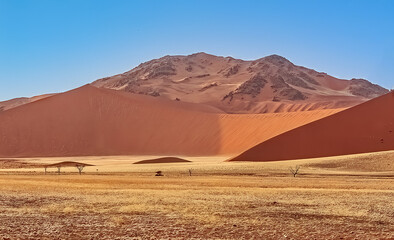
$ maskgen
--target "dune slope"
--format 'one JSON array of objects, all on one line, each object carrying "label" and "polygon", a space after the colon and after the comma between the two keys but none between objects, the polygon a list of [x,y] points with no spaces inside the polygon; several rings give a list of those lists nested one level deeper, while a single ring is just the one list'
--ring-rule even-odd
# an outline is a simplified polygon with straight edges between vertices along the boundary
[{"label": "dune slope", "polygon": [[252,115],[241,115],[224,114],[219,110],[213,107],[200,104],[187,103],[148,96],[138,95],[120,91],[98,88],[88,85],[82,87],[15,108],[0,113],[0,157],[31,157],[124,155],[199,156],[224,155],[236,155],[265,140],[297,127],[332,114],[341,110],[325,110],[301,112]]},{"label": "dune slope", "polygon": [[45,95],[41,95],[28,98],[25,97],[12,99],[7,101],[4,101],[0,102],[0,112],[3,111],[13,108],[29,103],[37,101],[54,95],[56,94],[43,94]]},{"label": "dune slope", "polygon": [[285,133],[263,142],[232,159],[235,161],[260,161],[283,160],[322,157],[392,150],[394,149],[394,92],[392,92],[328,117],[308,124]]}]

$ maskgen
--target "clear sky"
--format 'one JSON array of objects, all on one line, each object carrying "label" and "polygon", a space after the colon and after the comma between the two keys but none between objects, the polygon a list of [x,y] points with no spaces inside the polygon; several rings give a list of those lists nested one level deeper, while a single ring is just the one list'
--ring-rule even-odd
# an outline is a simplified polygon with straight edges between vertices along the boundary
[{"label": "clear sky", "polygon": [[388,88],[394,87],[394,1],[372,0],[368,1],[334,0],[287,1],[283,0],[259,1],[237,0],[190,0],[178,1],[164,0],[160,1],[106,0],[0,0],[0,100],[68,90],[104,77],[124,72],[145,61],[167,55],[201,52],[250,60],[259,58],[272,54],[282,55],[298,65],[302,65],[341,78],[364,78]]}]

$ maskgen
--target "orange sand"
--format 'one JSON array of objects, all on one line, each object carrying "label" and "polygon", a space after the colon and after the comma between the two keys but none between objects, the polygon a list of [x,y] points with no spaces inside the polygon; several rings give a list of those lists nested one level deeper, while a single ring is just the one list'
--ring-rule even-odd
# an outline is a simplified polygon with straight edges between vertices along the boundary
[{"label": "orange sand", "polygon": [[335,113],[341,110],[324,110],[301,112],[248,115],[242,115],[222,114],[220,110],[206,105],[180,102],[106,89],[101,89],[87,85],[82,87],[15,108],[0,113],[0,157],[98,156],[107,155],[152,155],[177,156],[181,155],[192,156],[235,155],[240,153],[263,141],[292,129]]},{"label": "orange sand", "polygon": [[322,157],[392,150],[394,149],[394,92],[392,92],[341,112],[290,131],[263,142],[231,160],[240,161],[260,161],[283,160]]}]

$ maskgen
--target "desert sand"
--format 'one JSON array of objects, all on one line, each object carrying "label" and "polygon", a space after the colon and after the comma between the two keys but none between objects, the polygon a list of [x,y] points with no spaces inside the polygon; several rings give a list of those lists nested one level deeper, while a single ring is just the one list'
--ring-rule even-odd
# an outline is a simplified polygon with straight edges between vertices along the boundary
[{"label": "desert sand", "polygon": [[13,108],[29,103],[34,102],[54,95],[56,94],[43,94],[45,95],[40,95],[28,98],[27,97],[11,99],[7,101],[4,101],[0,102],[0,112],[3,111]]},{"label": "desert sand", "polygon": [[374,152],[390,150],[394,149],[394,108],[394,91],[387,94],[346,110],[284,133],[259,144],[231,160],[238,161],[260,161],[283,160],[309,158],[341,155]]},{"label": "desert sand", "polygon": [[252,147],[261,142],[292,129],[343,110],[339,109],[300,112],[246,115],[238,114],[225,114],[220,110],[213,107],[200,104],[188,103],[106,89],[101,89],[87,85],[80,88],[67,92],[59,94],[12,109],[0,113],[0,157],[88,156],[139,155],[151,155],[166,156],[170,155],[207,156],[220,155],[233,156]]}]

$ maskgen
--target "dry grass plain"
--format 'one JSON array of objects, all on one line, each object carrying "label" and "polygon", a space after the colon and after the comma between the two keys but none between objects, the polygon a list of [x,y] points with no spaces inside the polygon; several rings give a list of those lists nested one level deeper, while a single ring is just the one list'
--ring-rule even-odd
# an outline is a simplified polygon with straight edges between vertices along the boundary
[{"label": "dry grass plain", "polygon": [[[131,164],[137,161],[154,157],[98,157],[19,159],[0,160],[0,239],[394,239],[394,151],[386,152],[316,159],[258,163],[248,162],[223,162],[226,157],[200,158],[186,158],[192,163],[150,164]],[[43,168],[33,168],[44,164],[70,160],[97,165],[86,168],[81,176],[75,168],[63,168],[59,176],[54,168],[45,176]],[[300,173],[295,179],[287,169],[296,165],[301,165]],[[163,171],[164,177],[154,177],[156,170]],[[191,168],[193,176],[188,176]]]}]

